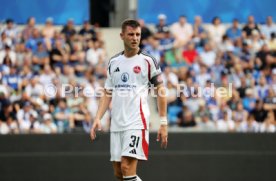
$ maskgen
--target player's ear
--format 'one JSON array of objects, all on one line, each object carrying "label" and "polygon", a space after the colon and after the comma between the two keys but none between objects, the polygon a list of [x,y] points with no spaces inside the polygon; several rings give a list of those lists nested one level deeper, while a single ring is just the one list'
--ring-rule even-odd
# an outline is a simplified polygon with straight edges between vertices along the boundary
[{"label": "player's ear", "polygon": [[123,41],[123,33],[121,31],[120,36]]}]

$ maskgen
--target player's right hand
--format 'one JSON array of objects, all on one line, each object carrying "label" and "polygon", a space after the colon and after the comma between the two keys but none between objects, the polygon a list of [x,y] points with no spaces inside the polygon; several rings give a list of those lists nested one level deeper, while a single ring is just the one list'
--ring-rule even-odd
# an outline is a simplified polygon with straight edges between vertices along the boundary
[{"label": "player's right hand", "polygon": [[95,119],[92,127],[90,133],[91,140],[94,141],[96,138],[96,131],[101,131],[101,125],[100,120],[97,120]]}]

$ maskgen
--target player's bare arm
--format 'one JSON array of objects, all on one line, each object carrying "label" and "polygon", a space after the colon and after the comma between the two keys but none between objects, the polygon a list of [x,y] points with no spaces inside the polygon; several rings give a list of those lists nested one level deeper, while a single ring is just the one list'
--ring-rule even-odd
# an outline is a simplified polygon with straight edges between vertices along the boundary
[{"label": "player's bare arm", "polygon": [[162,148],[166,148],[167,147],[168,139],[168,132],[167,125],[168,127],[167,118],[167,103],[166,94],[166,90],[163,84],[159,84],[158,86],[157,84],[157,98],[158,110],[160,118],[160,127],[158,131],[157,140],[158,141],[162,140],[161,141],[161,146]]},{"label": "player's bare arm", "polygon": [[105,89],[103,92],[103,94],[100,100],[99,105],[96,116],[94,120],[93,125],[90,132],[90,136],[93,142],[94,139],[95,141],[96,135],[96,131],[99,130],[100,132],[101,128],[101,122],[100,122],[102,117],[108,108],[110,104],[112,97],[112,91],[110,90]]}]

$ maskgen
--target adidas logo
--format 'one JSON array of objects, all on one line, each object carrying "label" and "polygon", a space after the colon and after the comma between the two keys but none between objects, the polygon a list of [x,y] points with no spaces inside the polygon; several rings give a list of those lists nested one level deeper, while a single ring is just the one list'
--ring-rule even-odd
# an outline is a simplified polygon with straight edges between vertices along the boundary
[{"label": "adidas logo", "polygon": [[114,72],[120,72],[120,70],[118,66]]},{"label": "adidas logo", "polygon": [[135,154],[136,154],[136,150],[134,149],[132,150],[128,153]]}]

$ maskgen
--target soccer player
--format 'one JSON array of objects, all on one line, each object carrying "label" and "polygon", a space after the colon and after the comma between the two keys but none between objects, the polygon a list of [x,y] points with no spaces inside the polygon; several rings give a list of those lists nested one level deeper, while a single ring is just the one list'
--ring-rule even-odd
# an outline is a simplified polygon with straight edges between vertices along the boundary
[{"label": "soccer player", "polygon": [[124,44],[124,51],[112,57],[108,64],[107,77],[105,84],[103,96],[101,97],[98,109],[91,131],[91,139],[95,141],[96,135],[96,131],[101,130],[101,125],[100,120],[109,106],[110,101],[112,105],[110,135],[111,133],[110,144],[111,160],[113,164],[114,172],[115,176],[120,180],[125,181],[140,181],[141,179],[136,175],[136,171],[138,160],[147,160],[148,156],[148,151],[149,135],[148,131],[149,127],[149,108],[147,102],[149,84],[154,85],[157,91],[157,100],[160,119],[160,126],[157,137],[157,141],[161,141],[161,147],[166,149],[168,136],[167,125],[167,105],[164,86],[162,81],[160,68],[155,59],[151,56],[142,52],[139,48],[141,33],[141,28],[139,23],[135,20],[125,20],[122,24],[120,36]]}]

